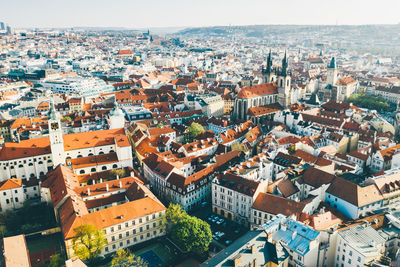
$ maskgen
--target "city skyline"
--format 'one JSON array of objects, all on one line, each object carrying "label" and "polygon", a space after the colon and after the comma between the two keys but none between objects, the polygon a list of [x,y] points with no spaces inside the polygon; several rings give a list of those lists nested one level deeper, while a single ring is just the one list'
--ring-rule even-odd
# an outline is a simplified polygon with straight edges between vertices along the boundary
[{"label": "city skyline", "polygon": [[400,2],[393,0],[383,0],[379,6],[370,1],[351,0],[351,1],[340,0],[333,3],[323,3],[315,0],[299,1],[289,0],[274,2],[255,0],[249,2],[220,0],[216,1],[206,0],[199,4],[192,1],[183,1],[175,0],[169,1],[151,0],[147,2],[119,0],[110,5],[108,1],[88,1],[80,2],[76,0],[60,3],[47,0],[31,1],[21,0],[23,1],[3,3],[0,12],[0,19],[16,28],[32,28],[97,27],[151,28],[168,27],[197,27],[237,25],[279,25],[353,25],[376,24],[399,24],[400,16],[397,11],[400,7]]}]

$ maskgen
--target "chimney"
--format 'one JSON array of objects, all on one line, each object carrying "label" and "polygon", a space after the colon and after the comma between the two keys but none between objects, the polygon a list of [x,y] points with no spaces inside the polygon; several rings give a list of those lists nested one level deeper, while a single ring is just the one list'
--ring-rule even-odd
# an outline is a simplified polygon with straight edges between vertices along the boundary
[{"label": "chimney", "polygon": [[122,181],[119,181],[119,185],[121,189],[122,187]]},{"label": "chimney", "polygon": [[241,258],[241,254],[239,254],[233,259],[234,263],[234,266],[237,267],[240,265],[242,257]]},{"label": "chimney", "polygon": [[253,244],[251,246],[251,252],[253,255],[256,251],[256,246],[257,245]]},{"label": "chimney", "polygon": [[119,180],[119,175],[117,173],[116,179]]},{"label": "chimney", "polygon": [[372,247],[375,247],[375,241],[373,239],[370,243],[371,248]]},{"label": "chimney", "polygon": [[295,231],[297,230],[293,231],[292,235],[292,239],[296,239],[295,238],[297,235],[297,231]]},{"label": "chimney", "polygon": [[87,193],[89,197],[90,195],[90,188],[88,188]]},{"label": "chimney", "polygon": [[252,263],[253,267],[257,267],[257,259],[255,259],[257,258],[253,259],[253,265]]},{"label": "chimney", "polygon": [[100,183],[104,182],[103,181],[102,177],[101,179],[100,177]]},{"label": "chimney", "polygon": [[109,189],[109,186],[107,182],[106,186],[106,190],[108,193]]}]

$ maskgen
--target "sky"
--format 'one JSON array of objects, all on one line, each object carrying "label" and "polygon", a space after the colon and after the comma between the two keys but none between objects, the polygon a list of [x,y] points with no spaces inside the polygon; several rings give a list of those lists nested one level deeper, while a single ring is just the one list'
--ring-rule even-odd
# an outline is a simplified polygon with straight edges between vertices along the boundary
[{"label": "sky", "polygon": [[248,0],[0,0],[0,20],[16,28],[27,27],[42,27],[46,28],[83,26],[98,27],[116,27],[139,28],[166,27],[189,27],[235,25],[276,24],[312,24],[317,25],[336,24],[340,25],[349,24],[400,24],[400,0]]}]

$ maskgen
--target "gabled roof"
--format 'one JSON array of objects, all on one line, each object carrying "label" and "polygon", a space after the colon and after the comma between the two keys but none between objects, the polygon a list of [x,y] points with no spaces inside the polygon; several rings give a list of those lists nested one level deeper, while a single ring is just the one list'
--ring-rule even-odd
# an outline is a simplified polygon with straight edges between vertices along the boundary
[{"label": "gabled roof", "polygon": [[271,214],[277,215],[278,214],[282,214],[286,216],[294,215],[299,216],[305,207],[305,203],[298,202],[279,196],[267,193],[260,192],[257,197],[253,204],[252,208]]},{"label": "gabled roof", "polygon": [[330,184],[336,177],[336,176],[311,166],[304,171],[302,178],[300,182],[310,185],[315,188],[319,188],[321,185],[326,184]]},{"label": "gabled roof", "polygon": [[368,204],[381,200],[382,196],[379,191],[376,185],[374,184],[369,185],[362,187],[358,185],[347,180],[343,179],[339,177],[336,177],[328,188],[326,192],[331,194],[348,202],[358,207],[361,207]]},{"label": "gabled roof", "polygon": [[0,191],[8,190],[11,189],[18,188],[22,187],[22,179],[10,178],[12,179],[10,179],[0,182]]},{"label": "gabled roof", "polygon": [[266,83],[264,84],[260,84],[251,86],[246,86],[241,89],[237,96],[237,98],[250,98],[258,96],[268,95],[277,93],[277,85],[274,83]]}]

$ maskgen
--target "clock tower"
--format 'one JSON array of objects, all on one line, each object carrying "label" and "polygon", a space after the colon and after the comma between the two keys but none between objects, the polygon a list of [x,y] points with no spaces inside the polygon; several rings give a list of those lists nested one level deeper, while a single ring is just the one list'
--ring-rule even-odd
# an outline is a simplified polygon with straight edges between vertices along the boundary
[{"label": "clock tower", "polygon": [[65,164],[65,159],[64,146],[63,137],[60,120],[60,113],[56,112],[53,100],[50,100],[50,105],[48,119],[48,123],[49,135],[53,164],[53,168],[55,168],[60,164]]}]

